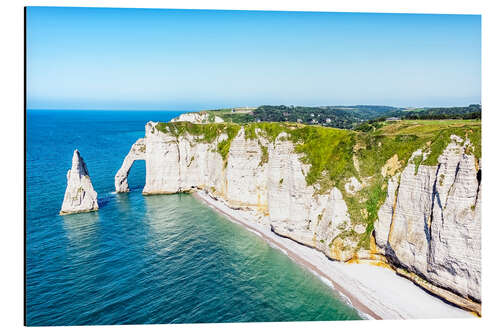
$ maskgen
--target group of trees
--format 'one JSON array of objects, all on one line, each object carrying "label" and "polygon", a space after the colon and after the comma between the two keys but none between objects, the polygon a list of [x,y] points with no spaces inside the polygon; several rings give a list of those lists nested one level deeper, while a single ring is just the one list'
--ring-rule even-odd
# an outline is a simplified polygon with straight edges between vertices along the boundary
[{"label": "group of trees", "polygon": [[315,124],[328,127],[345,128],[351,128],[357,124],[378,117],[382,114],[392,111],[399,110],[396,108],[385,106],[355,105],[357,106],[331,106],[311,107],[278,105],[280,106],[263,105],[253,111],[253,116],[256,120],[276,122],[301,122],[305,124]]},{"label": "group of trees", "polygon": [[245,123],[262,121],[265,122],[297,122],[305,124],[356,130],[367,131],[380,127],[380,123],[391,117],[396,117],[402,119],[481,119],[481,104],[472,104],[465,107],[441,107],[410,109],[387,106],[369,105],[337,106],[323,106],[315,107],[276,105],[263,105],[250,112],[237,112],[233,109],[225,109],[208,111],[214,113],[223,118],[225,121],[237,123]]},{"label": "group of trees", "polygon": [[380,118],[373,119],[359,124],[355,126],[354,127],[353,129],[357,131],[369,132],[370,131],[375,130],[383,126],[383,122],[388,118],[385,117],[378,117]]},{"label": "group of trees", "polygon": [[477,104],[472,104],[466,107],[452,107],[430,108],[426,108],[420,111],[411,111],[404,114],[404,119],[481,119],[481,105]]}]

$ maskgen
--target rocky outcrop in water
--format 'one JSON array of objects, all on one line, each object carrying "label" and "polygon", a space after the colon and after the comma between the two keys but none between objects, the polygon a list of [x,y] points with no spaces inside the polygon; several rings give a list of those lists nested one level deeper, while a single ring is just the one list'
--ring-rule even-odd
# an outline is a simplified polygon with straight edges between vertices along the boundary
[{"label": "rocky outcrop in water", "polygon": [[[124,186],[129,169],[135,159],[146,159],[146,182],[143,194],[164,194],[203,189],[233,208],[254,211],[260,218],[259,223],[265,224],[278,234],[319,250],[331,259],[345,261],[353,259],[376,259],[382,254],[399,274],[408,277],[428,290],[467,309],[480,313],[480,211],[481,191],[480,180],[481,166],[474,156],[466,152],[471,144],[455,136],[438,159],[437,165],[433,166],[412,162],[419,156],[424,161],[428,153],[415,152],[406,167],[400,171],[401,162],[395,154],[380,172],[386,180],[387,197],[379,211],[369,249],[359,247],[358,239],[367,232],[367,227],[350,213],[346,201],[362,189],[371,180],[351,178],[340,188],[333,186],[325,193],[319,184],[308,185],[306,178],[311,166],[305,163],[286,133],[281,133],[272,141],[265,135],[260,135],[257,128],[255,136],[246,137],[243,127],[229,140],[227,133],[222,132],[209,142],[198,134],[158,130],[157,123],[149,122],[146,126],[146,136],[135,143],[115,179],[117,192],[129,189]],[[228,140],[230,144],[226,155],[220,152]]]},{"label": "rocky outcrop in water", "polygon": [[99,209],[97,198],[97,194],[94,190],[92,184],[86,165],[78,150],[75,149],[72,160],[72,166],[70,170],[68,170],[67,177],[67,186],[63,203],[61,208],[60,215],[95,211]]}]

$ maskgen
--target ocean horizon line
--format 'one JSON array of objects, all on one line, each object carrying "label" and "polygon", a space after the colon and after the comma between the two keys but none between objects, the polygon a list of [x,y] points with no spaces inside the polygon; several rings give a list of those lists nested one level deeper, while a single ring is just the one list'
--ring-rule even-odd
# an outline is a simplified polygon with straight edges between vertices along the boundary
[{"label": "ocean horizon line", "polygon": [[152,112],[197,112],[202,111],[202,109],[198,110],[189,110],[161,109],[107,109],[103,108],[95,109],[86,109],[88,108],[83,109],[61,108],[26,108],[26,111],[79,111],[77,112],[86,111],[106,111],[129,112],[143,111]]}]

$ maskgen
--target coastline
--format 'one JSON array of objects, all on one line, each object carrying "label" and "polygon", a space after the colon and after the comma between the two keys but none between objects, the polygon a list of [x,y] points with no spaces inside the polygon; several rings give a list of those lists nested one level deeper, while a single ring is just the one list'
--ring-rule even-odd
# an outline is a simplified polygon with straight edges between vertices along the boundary
[{"label": "coastline", "polygon": [[452,305],[448,304],[436,297],[429,294],[409,280],[396,274],[393,270],[367,263],[350,264],[330,260],[322,253],[312,248],[300,244],[290,239],[282,237],[272,232],[269,227],[257,222],[257,217],[254,212],[230,208],[220,199],[215,199],[203,190],[197,190],[191,193],[196,198],[233,222],[241,225],[250,231],[264,239],[268,244],[286,254],[289,258],[307,269],[336,291],[352,306],[366,319],[413,319],[436,318],[475,318],[473,314]]}]

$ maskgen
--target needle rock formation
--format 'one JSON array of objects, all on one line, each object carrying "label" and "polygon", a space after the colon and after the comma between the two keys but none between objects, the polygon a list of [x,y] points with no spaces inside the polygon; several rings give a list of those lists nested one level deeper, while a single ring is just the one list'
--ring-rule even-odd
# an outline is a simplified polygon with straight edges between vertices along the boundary
[{"label": "needle rock formation", "polygon": [[60,215],[95,211],[99,209],[97,199],[97,194],[93,188],[86,165],[78,150],[75,149],[72,160],[72,166],[70,170],[68,170],[67,177],[67,186],[63,203],[61,208]]}]

